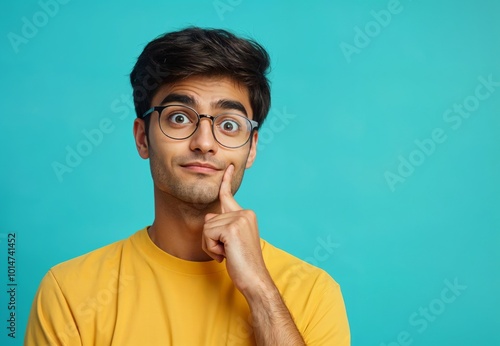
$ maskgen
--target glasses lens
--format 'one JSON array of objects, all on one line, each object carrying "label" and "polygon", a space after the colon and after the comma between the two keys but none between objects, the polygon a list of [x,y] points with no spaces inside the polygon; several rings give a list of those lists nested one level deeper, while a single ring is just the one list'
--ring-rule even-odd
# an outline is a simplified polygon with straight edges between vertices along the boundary
[{"label": "glasses lens", "polygon": [[[227,113],[219,115],[214,118],[210,117],[213,121],[213,131],[215,138],[221,145],[232,148],[236,148],[245,145],[250,137],[252,130],[252,125],[247,117],[237,114]],[[197,129],[199,118],[198,114],[192,109],[186,106],[180,105],[168,105],[161,112],[159,121],[161,131],[167,136],[173,139],[185,139],[190,137]]]},{"label": "glasses lens", "polygon": [[214,122],[214,134],[218,142],[223,145],[229,147],[238,147],[244,145],[248,140],[250,136],[252,128],[250,121],[246,117],[235,114],[222,114],[217,116]]},{"label": "glasses lens", "polygon": [[196,129],[198,120],[198,116],[195,111],[187,107],[179,105],[172,105],[164,108],[160,115],[160,127],[163,133],[167,136],[174,139],[183,139],[192,135]]}]

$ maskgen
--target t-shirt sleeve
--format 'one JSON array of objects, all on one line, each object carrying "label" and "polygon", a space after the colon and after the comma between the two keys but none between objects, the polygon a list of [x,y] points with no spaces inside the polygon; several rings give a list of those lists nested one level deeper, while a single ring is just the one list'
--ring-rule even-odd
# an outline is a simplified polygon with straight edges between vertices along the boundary
[{"label": "t-shirt sleeve", "polygon": [[70,308],[64,295],[56,279],[50,270],[42,280],[33,302],[27,326],[24,344],[26,346],[81,346],[82,344],[77,327]]},{"label": "t-shirt sleeve", "polygon": [[350,333],[346,310],[340,287],[327,273],[322,271],[318,277],[315,285],[310,297],[310,302],[312,310],[309,316],[311,316],[303,333],[304,340],[308,346],[350,346]]}]

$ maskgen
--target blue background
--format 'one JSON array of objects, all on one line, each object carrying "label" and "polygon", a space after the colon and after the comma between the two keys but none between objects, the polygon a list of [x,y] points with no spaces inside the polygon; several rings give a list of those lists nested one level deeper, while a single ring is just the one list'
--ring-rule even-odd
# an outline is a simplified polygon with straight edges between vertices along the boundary
[{"label": "blue background", "polygon": [[[128,74],[145,44],[161,33],[191,25],[226,28],[259,41],[269,50],[272,60],[273,106],[263,130],[257,162],[248,172],[237,197],[240,204],[257,212],[262,236],[274,244],[327,270],[341,284],[350,320],[353,345],[500,345],[500,281],[499,277],[500,175],[499,143],[500,131],[500,3],[492,0],[466,1],[311,1],[109,1],[105,2],[73,0],[48,9],[42,2],[27,0],[20,2],[3,2],[0,6],[1,95],[0,252],[0,345],[21,345],[29,309],[39,282],[50,266],[123,238],[152,222],[153,212],[152,186],[148,163],[137,156],[132,135],[133,112]],[[109,119],[112,129],[75,168],[58,178],[53,168],[54,161],[65,164],[68,146],[74,149],[86,138],[82,131],[95,129],[103,119]],[[17,339],[7,338],[7,233],[16,232]],[[465,102],[473,109],[465,119],[444,113]],[[461,287],[452,302],[441,295],[449,282]],[[481,86],[480,77],[497,82],[489,91]],[[438,140],[429,140],[436,129],[442,133]],[[27,22],[38,25],[31,32],[25,28]],[[426,154],[415,142],[427,143]],[[476,88],[481,88],[482,101],[475,97]],[[428,317],[422,315],[423,308],[430,310]],[[326,251],[323,244],[336,243]]]}]

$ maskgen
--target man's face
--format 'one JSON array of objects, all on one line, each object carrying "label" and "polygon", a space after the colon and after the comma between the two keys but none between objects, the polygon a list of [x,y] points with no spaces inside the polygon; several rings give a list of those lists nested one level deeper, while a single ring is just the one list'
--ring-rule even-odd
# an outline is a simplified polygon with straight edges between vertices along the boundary
[{"label": "man's face", "polygon": [[[188,203],[199,204],[209,204],[218,200],[218,195],[224,171],[232,163],[235,168],[232,181],[232,188],[233,194],[237,191],[241,183],[245,168],[249,168],[255,160],[257,140],[257,131],[253,135],[253,139],[240,148],[233,149],[222,146],[215,140],[212,131],[212,123],[210,119],[202,118],[198,128],[192,136],[183,140],[176,140],[165,136],[158,125],[158,111],[151,114],[149,133],[149,145],[145,139],[144,122],[136,118],[134,125],[134,132],[137,147],[141,157],[150,159],[150,165],[155,189]],[[238,104],[243,107],[249,119],[252,119],[253,115],[249,100],[248,90],[231,79],[226,77],[210,77],[196,76],[171,84],[165,85],[159,89],[153,98],[151,106],[158,106],[172,104],[182,104],[192,107],[200,114],[216,115],[225,112],[236,111],[241,114],[241,110],[235,109]],[[164,102],[167,98],[174,101]]]}]

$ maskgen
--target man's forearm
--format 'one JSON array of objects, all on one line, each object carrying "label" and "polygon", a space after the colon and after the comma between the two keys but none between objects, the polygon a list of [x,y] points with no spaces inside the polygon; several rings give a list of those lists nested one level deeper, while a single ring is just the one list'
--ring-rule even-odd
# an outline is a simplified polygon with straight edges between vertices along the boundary
[{"label": "man's forearm", "polygon": [[253,328],[256,342],[258,346],[271,345],[301,346],[306,345],[288,309],[283,300],[279,291],[271,280],[270,283],[259,285],[257,289],[250,293],[244,293],[251,311]]}]

